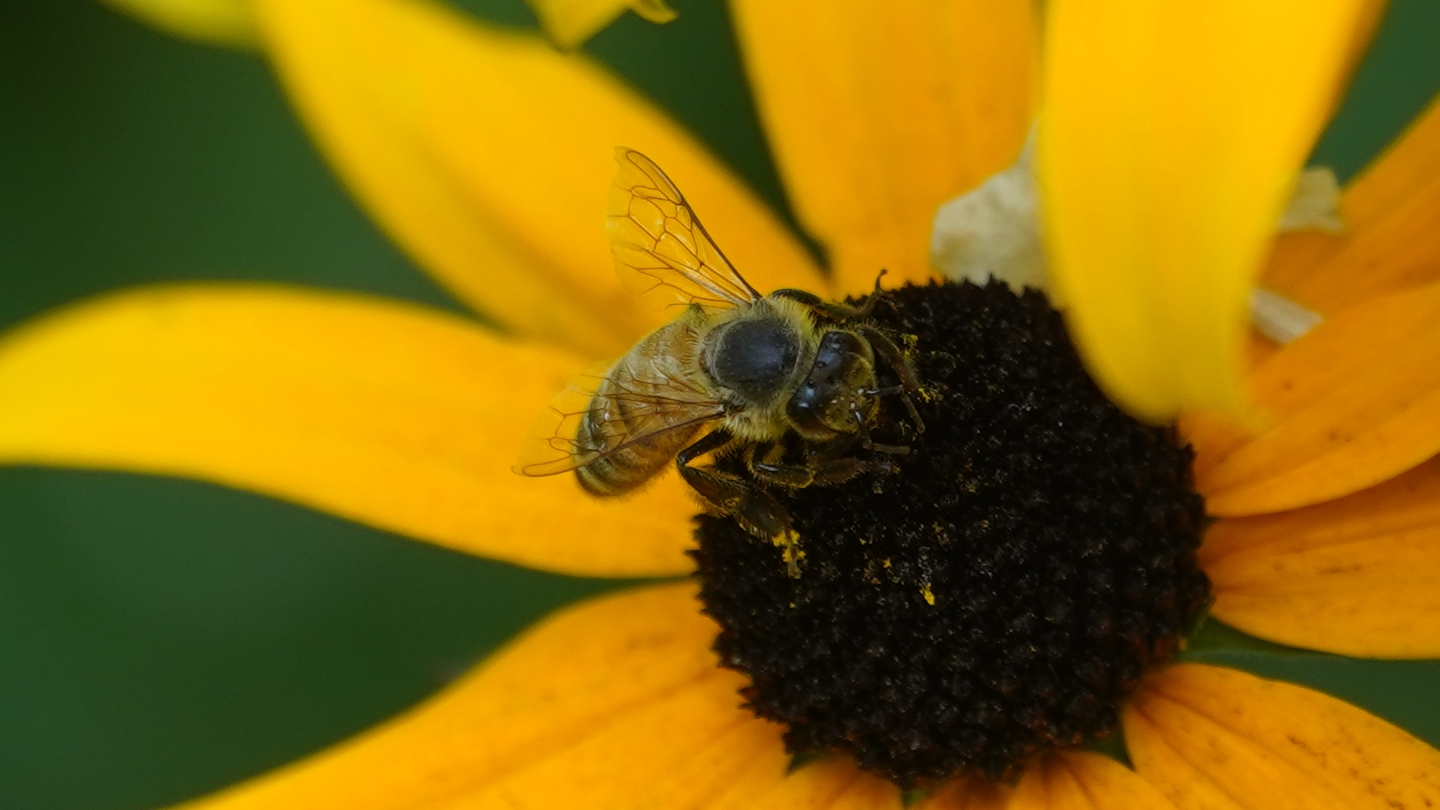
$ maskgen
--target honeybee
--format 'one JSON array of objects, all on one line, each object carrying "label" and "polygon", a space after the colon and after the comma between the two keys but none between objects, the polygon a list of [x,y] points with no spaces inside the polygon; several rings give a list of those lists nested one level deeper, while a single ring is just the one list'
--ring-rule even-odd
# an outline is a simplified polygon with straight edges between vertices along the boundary
[{"label": "honeybee", "polygon": [[[617,172],[607,210],[607,226],[617,269],[630,286],[676,299],[686,307],[679,317],[649,333],[622,357],[599,372],[586,375],[556,399],[513,469],[523,475],[542,476],[574,471],[582,488],[599,497],[620,496],[640,488],[674,462],[680,475],[714,514],[729,515],[754,536],[774,540],[792,536],[788,514],[763,484],[794,488],[844,481],[874,465],[847,454],[857,440],[866,447],[900,454],[907,448],[871,443],[869,432],[881,395],[901,396],[918,431],[924,428],[908,395],[919,387],[903,353],[890,338],[864,321],[879,292],[858,309],[791,288],[761,295],[736,271],[710,237],[677,187],[658,166],[637,151],[616,149]],[[751,480],[694,461],[708,453],[742,453]],[[877,361],[891,368],[899,384],[880,388],[876,374]],[[787,547],[792,575],[797,570]]]}]

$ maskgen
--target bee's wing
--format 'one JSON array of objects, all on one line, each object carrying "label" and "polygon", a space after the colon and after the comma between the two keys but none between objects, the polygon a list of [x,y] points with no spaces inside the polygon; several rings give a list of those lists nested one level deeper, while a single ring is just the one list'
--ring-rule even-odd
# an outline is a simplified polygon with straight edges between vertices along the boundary
[{"label": "bee's wing", "polygon": [[589,409],[596,390],[612,363],[608,361],[588,368],[555,396],[537,419],[520,450],[512,469],[515,473],[528,476],[544,476],[562,473],[589,463],[599,456],[598,450],[580,447],[575,438],[580,421]]},{"label": "bee's wing", "polygon": [[607,212],[607,227],[617,271],[626,287],[640,295],[666,305],[688,305],[694,302],[710,308],[731,308],[751,304],[762,296],[738,273],[714,243],[677,187],[654,162],[637,151],[618,147],[614,156],[619,167],[612,187]]},{"label": "bee's wing", "polygon": [[[626,372],[602,363],[580,375],[553,399],[532,430],[511,470],[519,474],[534,477],[553,475],[577,469],[631,446],[672,431],[690,428],[718,419],[725,413],[723,404],[689,385],[660,365],[647,367],[643,379],[628,377]],[[588,412],[600,405],[594,402],[595,393],[608,375],[617,385],[607,393],[612,413],[596,413],[611,439],[606,446],[586,445],[577,438],[578,427]]]}]

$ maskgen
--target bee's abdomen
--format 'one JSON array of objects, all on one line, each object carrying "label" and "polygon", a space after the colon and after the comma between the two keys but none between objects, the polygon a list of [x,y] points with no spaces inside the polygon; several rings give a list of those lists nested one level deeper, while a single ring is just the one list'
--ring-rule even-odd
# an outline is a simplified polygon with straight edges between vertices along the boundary
[{"label": "bee's abdomen", "polygon": [[577,476],[583,488],[593,495],[604,497],[623,495],[635,489],[650,479],[659,470],[643,469],[618,463],[614,457],[606,457],[577,469]]},{"label": "bee's abdomen", "polygon": [[585,447],[607,448],[605,455],[575,471],[584,490],[598,496],[612,496],[625,494],[640,486],[661,470],[668,461],[665,457],[647,447],[645,441],[619,449],[609,449],[624,441],[624,434],[599,417],[609,405],[603,404],[597,399],[581,423],[577,436],[578,441]]},{"label": "bee's abdomen", "polygon": [[619,496],[635,490],[665,469],[692,439],[699,428],[674,427],[653,403],[653,396],[668,397],[670,393],[661,389],[655,379],[673,380],[673,374],[659,374],[653,362],[633,353],[620,360],[599,388],[577,430],[577,446],[599,451],[601,457],[575,470],[583,489],[597,496]]}]

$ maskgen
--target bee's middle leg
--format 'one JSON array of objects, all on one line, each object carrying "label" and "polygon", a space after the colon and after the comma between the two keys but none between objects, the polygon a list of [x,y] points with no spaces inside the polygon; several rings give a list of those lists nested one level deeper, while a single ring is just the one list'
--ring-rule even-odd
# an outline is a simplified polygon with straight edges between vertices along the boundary
[{"label": "bee's middle leg", "polygon": [[764,445],[755,445],[747,449],[745,460],[750,471],[761,481],[791,488],[799,488],[817,485],[822,486],[842,483],[873,468],[871,464],[852,457],[826,457],[816,454],[808,454],[802,463],[789,463],[782,461],[783,449],[780,445],[772,443]]},{"label": "bee's middle leg", "polygon": [[676,459],[677,468],[682,478],[715,512],[732,517],[750,534],[768,540],[788,534],[791,526],[789,514],[774,497],[751,482],[731,473],[724,472],[711,465],[692,466],[691,462],[705,454],[721,450],[734,439],[727,431],[715,430],[680,452]]}]

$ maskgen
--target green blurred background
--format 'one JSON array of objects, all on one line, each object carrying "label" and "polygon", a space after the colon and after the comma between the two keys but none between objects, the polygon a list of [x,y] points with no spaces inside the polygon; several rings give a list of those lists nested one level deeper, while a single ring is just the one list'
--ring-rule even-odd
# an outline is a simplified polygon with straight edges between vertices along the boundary
[{"label": "green blurred background", "polygon": [[[120,810],[164,806],[292,760],[411,706],[547,610],[615,584],[553,577],[455,554],[274,501],[200,483],[115,474],[0,467],[0,809]],[[85,0],[0,1],[0,326],[6,327],[67,302],[133,284],[180,279],[256,279],[367,291],[460,310],[369,224],[318,159],[259,56],[175,40]],[[586,47],[682,118],[780,208],[782,196],[737,63],[730,28],[719,0],[677,0],[681,21],[661,28],[626,17]],[[1440,5],[1430,0],[1397,1],[1341,112],[1314,157],[1348,177],[1359,169],[1440,89]],[[1261,650],[1205,654],[1326,689],[1358,703],[1434,743],[1440,743],[1440,664],[1362,662]],[[459,6],[506,23],[534,26],[521,2],[458,2]]]}]

